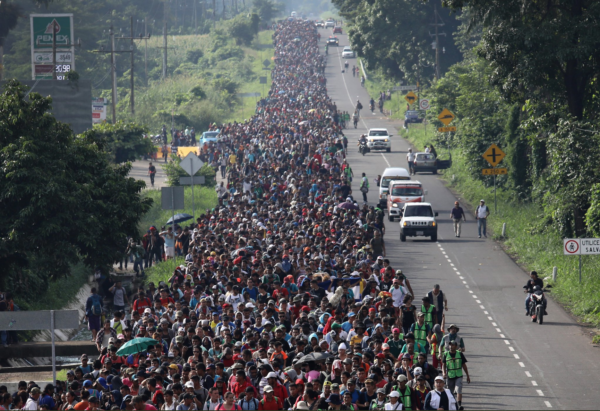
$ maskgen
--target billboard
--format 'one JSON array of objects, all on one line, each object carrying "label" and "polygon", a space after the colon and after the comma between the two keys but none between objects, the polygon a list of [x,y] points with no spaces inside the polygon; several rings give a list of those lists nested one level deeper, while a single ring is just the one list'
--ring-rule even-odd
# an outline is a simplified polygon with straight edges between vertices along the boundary
[{"label": "billboard", "polygon": [[92,122],[95,124],[104,122],[106,119],[107,110],[106,110],[108,102],[106,98],[100,98],[92,97]]},{"label": "billboard", "polygon": [[[32,80],[43,79],[52,79],[54,71],[57,73],[57,79],[64,79],[64,74],[75,69],[74,50],[74,41],[73,14],[30,14],[31,44]],[[56,57],[55,59],[56,69],[53,69],[53,38],[55,38],[56,50]]]}]

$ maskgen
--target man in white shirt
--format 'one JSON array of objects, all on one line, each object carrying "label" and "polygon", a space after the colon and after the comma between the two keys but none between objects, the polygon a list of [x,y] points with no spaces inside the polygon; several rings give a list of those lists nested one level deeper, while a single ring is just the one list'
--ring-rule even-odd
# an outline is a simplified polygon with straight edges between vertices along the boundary
[{"label": "man in white shirt", "polygon": [[38,403],[41,393],[39,387],[35,387],[30,390],[30,395],[23,409],[26,410],[37,410],[38,408]]},{"label": "man in white shirt", "polygon": [[409,148],[407,155],[407,160],[409,168],[409,174],[414,175],[414,167],[415,155],[412,151],[412,148]]},{"label": "man in white shirt", "polygon": [[485,204],[485,200],[480,200],[480,204],[477,208],[475,212],[475,216],[477,220],[478,230],[478,238],[481,238],[482,232],[483,230],[483,237],[487,238],[486,232],[486,228],[487,218],[490,213],[489,208]]},{"label": "man in white shirt", "polygon": [[399,410],[403,410],[403,404],[399,400],[400,395],[398,391],[392,390],[389,395],[390,402],[386,403],[384,407],[385,410],[392,410],[394,411]]},{"label": "man in white shirt", "polygon": [[396,309],[397,314],[399,314],[399,308],[403,303],[404,298],[407,293],[404,287],[400,285],[400,280],[396,279],[394,279],[392,288],[390,289],[392,296],[393,301],[393,305]]},{"label": "man in white shirt", "polygon": [[434,381],[435,389],[427,394],[425,401],[425,409],[430,410],[457,410],[456,401],[453,395],[450,390],[444,388],[445,382],[442,376],[437,376]]}]

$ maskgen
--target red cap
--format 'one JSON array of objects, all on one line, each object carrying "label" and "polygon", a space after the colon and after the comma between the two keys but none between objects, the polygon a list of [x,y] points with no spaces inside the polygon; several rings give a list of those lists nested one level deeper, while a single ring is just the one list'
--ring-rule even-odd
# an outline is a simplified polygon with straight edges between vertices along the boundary
[{"label": "red cap", "polygon": [[375,308],[371,308],[370,307],[369,312],[376,312],[376,309]]}]

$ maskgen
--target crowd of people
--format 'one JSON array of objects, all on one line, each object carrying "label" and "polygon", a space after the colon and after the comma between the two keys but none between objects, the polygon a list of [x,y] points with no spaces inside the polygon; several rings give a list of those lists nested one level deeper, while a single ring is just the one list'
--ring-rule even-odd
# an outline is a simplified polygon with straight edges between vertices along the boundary
[{"label": "crowd of people", "polygon": [[[462,381],[470,382],[463,338],[457,325],[444,324],[449,301],[438,285],[418,298],[405,274],[386,257],[383,211],[355,201],[350,184],[354,175],[348,163],[339,110],[327,94],[325,73],[326,57],[320,53],[315,24],[298,20],[278,23],[273,36],[276,60],[269,95],[258,104],[256,114],[247,122],[222,125],[220,141],[211,146],[226,180],[216,187],[220,204],[186,227],[175,227],[185,260],[165,282],[144,284],[129,295],[118,282],[109,289],[113,297],[110,316],[102,298],[93,290],[85,310],[99,353],[97,360],[82,356],[80,365],[67,373],[67,381],[39,387],[34,383],[21,382],[17,393],[0,393],[0,408],[100,410],[104,409],[149,410],[403,410],[462,409]],[[118,350],[134,338],[152,337],[157,343],[136,354],[121,356]],[[152,237],[174,238],[172,232],[150,229]],[[148,255],[135,244],[137,266]]]}]

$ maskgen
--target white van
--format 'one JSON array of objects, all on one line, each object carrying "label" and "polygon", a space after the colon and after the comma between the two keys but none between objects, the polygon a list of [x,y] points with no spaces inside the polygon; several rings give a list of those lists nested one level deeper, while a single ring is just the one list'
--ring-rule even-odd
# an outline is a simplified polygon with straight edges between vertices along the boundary
[{"label": "white van", "polygon": [[390,167],[385,169],[381,177],[379,189],[379,205],[381,209],[385,209],[387,202],[387,195],[390,182],[396,180],[410,180],[411,178],[408,172],[405,168],[397,167]]},{"label": "white van", "polygon": [[401,212],[404,203],[420,202],[424,202],[427,192],[419,181],[409,180],[411,181],[397,181],[395,180],[390,182],[388,190],[387,200],[388,220],[393,222],[395,218],[401,218]]}]

